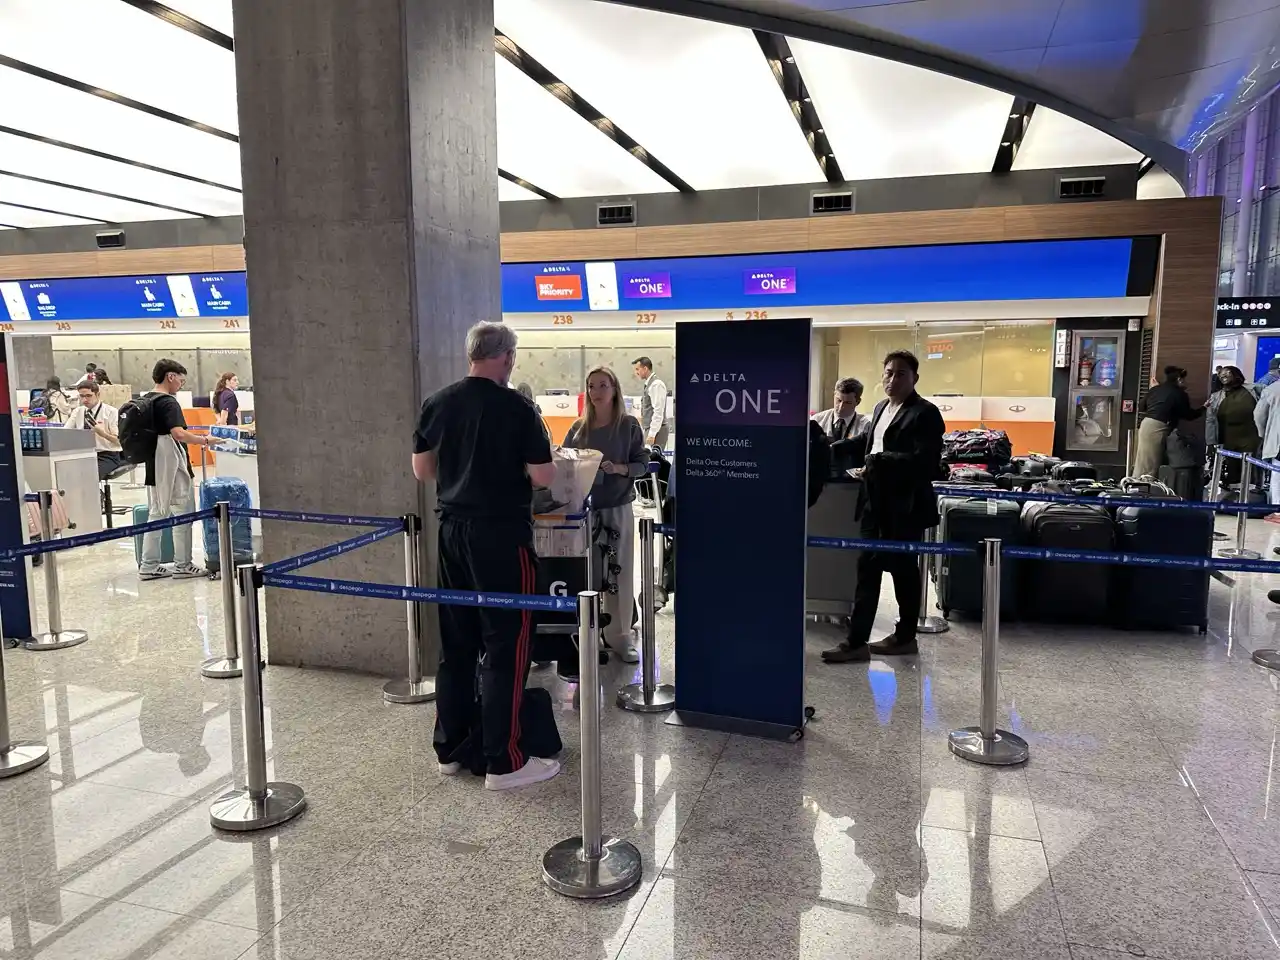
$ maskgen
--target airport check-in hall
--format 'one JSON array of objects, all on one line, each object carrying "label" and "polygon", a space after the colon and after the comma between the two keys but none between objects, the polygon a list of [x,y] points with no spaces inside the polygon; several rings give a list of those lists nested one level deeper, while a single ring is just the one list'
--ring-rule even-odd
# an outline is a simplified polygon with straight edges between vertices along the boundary
[{"label": "airport check-in hall", "polygon": [[1280,958],[1280,836],[1271,812],[1280,664],[1280,214],[1273,191],[1280,171],[1280,8],[1218,0],[819,3],[676,0],[432,0],[428,3],[254,0],[8,0],[0,19],[0,956],[17,960],[406,960],[416,958],[1099,960]]}]

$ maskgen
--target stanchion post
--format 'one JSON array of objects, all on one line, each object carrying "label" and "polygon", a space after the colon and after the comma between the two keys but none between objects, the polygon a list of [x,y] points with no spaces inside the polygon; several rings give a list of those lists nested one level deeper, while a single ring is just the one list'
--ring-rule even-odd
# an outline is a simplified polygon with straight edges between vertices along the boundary
[{"label": "stanchion post", "polygon": [[[922,634],[939,634],[949,631],[949,624],[944,618],[928,614],[928,606],[930,579],[930,560],[933,554],[922,552],[919,557],[919,572],[921,581],[920,596],[920,606],[916,632]],[[924,543],[936,543],[936,526],[925,531]]]},{"label": "stanchion post", "polygon": [[988,765],[1012,765],[1025,762],[1029,755],[1028,745],[1022,738],[997,728],[999,628],[1001,599],[1001,540],[986,538],[983,542],[984,583],[981,655],[981,697],[979,726],[959,729],[951,732],[948,739],[951,752],[964,759]]},{"label": "stanchion post", "polygon": [[[1222,550],[1217,554],[1221,557],[1232,559],[1261,559],[1261,554],[1245,547],[1248,514],[1242,510],[1237,516],[1236,543],[1235,547]],[[1237,505],[1244,506],[1250,502],[1250,492],[1252,477],[1252,464],[1248,459],[1241,457],[1241,470]]]},{"label": "stanchion post", "polygon": [[3,627],[0,623],[0,780],[26,772],[39,766],[47,761],[50,755],[46,743],[27,740],[12,741],[9,720],[4,658]]},{"label": "stanchion post", "polygon": [[215,504],[215,513],[218,530],[219,554],[219,575],[222,594],[222,603],[224,626],[224,656],[208,659],[201,665],[201,675],[216,680],[242,677],[242,664],[240,660],[237,625],[236,581],[233,551],[232,522],[229,502],[220,501]]},{"label": "stanchion post", "polygon": [[[383,690],[385,701],[398,704],[414,704],[432,701],[436,699],[436,688],[434,679],[423,677],[419,613],[417,602],[409,599],[406,603],[409,676],[407,680],[392,680],[385,684]],[[405,564],[405,585],[415,589],[421,587],[420,559],[420,537],[422,526],[421,518],[415,514],[406,514],[402,519],[404,534]]]},{"label": "stanchion post", "polygon": [[1211,503],[1219,500],[1221,496],[1221,481],[1224,459],[1220,446],[1215,446],[1208,492],[1208,498]]},{"label": "stanchion post", "polygon": [[303,788],[287,782],[268,782],[266,755],[260,628],[259,593],[263,583],[261,568],[253,564],[243,564],[237,569],[244,626],[243,676],[244,680],[243,711],[246,775],[246,786],[223,793],[212,802],[210,809],[211,825],[218,829],[241,832],[271,827],[292,819],[306,809],[307,801]]},{"label": "stanchion post", "polygon": [[655,713],[673,709],[676,701],[675,686],[668,684],[659,684],[656,632],[655,539],[655,521],[650,518],[642,518],[639,523],[641,562],[641,649],[642,681],[622,686],[617,695],[617,705],[624,710],[643,713]]},{"label": "stanchion post", "polygon": [[[60,586],[58,576],[58,555],[55,550],[45,554],[43,563],[46,597],[48,630],[23,643],[25,649],[37,651],[62,649],[78,645],[88,641],[87,631],[75,629],[63,629],[60,606]],[[38,491],[42,543],[51,544],[54,539],[52,515],[54,491]]]},{"label": "stanchion post", "polygon": [[639,883],[642,872],[641,853],[632,843],[621,839],[603,836],[601,823],[600,710],[598,651],[600,628],[600,596],[596,590],[579,593],[579,618],[578,643],[580,666],[581,712],[581,754],[582,834],[555,844],[543,857],[543,880],[553,891],[578,899],[600,899],[624,892]]}]

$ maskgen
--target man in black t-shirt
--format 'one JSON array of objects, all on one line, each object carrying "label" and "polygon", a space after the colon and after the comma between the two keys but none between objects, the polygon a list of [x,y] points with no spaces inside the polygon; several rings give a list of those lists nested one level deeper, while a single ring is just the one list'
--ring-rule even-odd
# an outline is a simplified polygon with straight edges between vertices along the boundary
[{"label": "man in black t-shirt", "polygon": [[[468,376],[431,396],[424,403],[414,437],[413,470],[418,480],[436,480],[439,518],[439,584],[442,588],[513,594],[534,594],[537,560],[533,548],[532,487],[550,485],[555,473],[550,446],[537,411],[507,385],[515,360],[516,334],[504,324],[480,323],[467,333]],[[560,770],[557,760],[526,756],[521,747],[519,713],[530,660],[533,625],[530,611],[441,605],[441,655],[436,677],[437,713],[434,740],[441,772],[450,775],[460,772],[459,750],[473,733],[476,664],[481,665],[482,738],[488,789],[503,790],[548,780]]]},{"label": "man in black t-shirt", "polygon": [[[209,445],[210,437],[189,432],[181,406],[174,395],[185,386],[187,371],[183,365],[172,359],[160,359],[153,369],[153,389],[149,394],[155,433],[155,444],[145,463],[145,482],[147,493],[149,521],[195,512],[193,474],[185,444]],[[163,529],[144,533],[139,576],[141,580],[153,580],[165,577],[194,578],[205,576],[205,570],[194,565],[192,555],[192,526],[188,524],[172,528],[174,555],[172,565],[162,565]]]}]

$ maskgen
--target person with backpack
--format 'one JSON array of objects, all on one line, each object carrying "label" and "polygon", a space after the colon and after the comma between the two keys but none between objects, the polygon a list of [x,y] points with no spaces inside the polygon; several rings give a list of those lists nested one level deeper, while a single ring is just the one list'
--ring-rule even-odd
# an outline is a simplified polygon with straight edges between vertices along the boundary
[{"label": "person with backpack", "polygon": [[71,405],[70,398],[62,389],[60,378],[55,376],[48,379],[44,390],[38,398],[33,400],[29,408],[28,415],[34,417],[42,417],[49,423],[64,423],[71,411]]},{"label": "person with backpack", "polygon": [[[185,386],[187,371],[183,365],[173,359],[160,359],[152,372],[153,390],[124,404],[119,411],[119,436],[124,458],[132,463],[144,464],[149,521],[195,512],[194,476],[185,444],[210,445],[211,437],[189,432],[180,404],[174,395]],[[173,528],[174,563],[170,566],[161,566],[162,530],[147,532],[144,536],[139,578],[145,581],[168,577],[187,579],[205,576],[205,570],[192,562],[192,526],[187,524]]]}]

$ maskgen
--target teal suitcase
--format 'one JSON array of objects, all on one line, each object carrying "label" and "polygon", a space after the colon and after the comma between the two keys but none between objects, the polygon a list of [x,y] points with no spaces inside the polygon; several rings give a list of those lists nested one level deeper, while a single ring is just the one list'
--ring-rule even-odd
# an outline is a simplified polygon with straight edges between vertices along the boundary
[{"label": "teal suitcase", "polygon": [[[162,532],[161,563],[170,563],[174,562],[174,550],[172,534],[172,528],[166,528]],[[133,506],[133,521],[135,525],[148,522],[148,506],[143,504]],[[143,547],[143,535],[134,535],[135,558],[137,565],[141,566]]]}]

